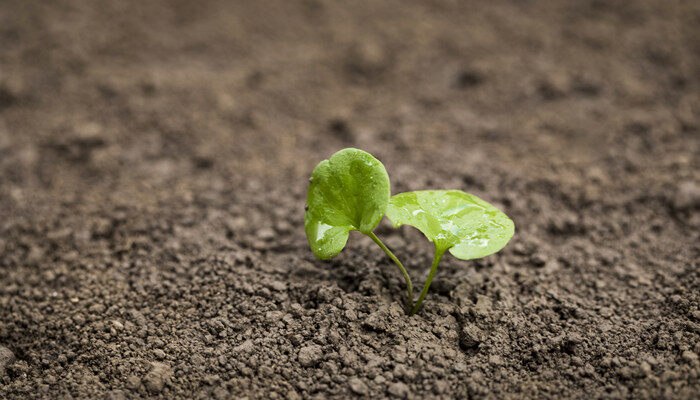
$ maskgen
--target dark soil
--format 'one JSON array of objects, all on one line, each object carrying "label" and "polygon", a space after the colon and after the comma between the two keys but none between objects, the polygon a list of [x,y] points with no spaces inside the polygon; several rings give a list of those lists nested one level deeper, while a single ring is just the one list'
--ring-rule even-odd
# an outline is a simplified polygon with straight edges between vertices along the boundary
[{"label": "dark soil", "polygon": [[[0,2],[0,398],[244,398],[255,399],[348,398],[700,398],[700,235],[700,2],[695,0],[653,1],[267,1],[131,1],[99,2],[7,0]],[[422,313],[407,319],[400,306],[404,288],[401,275],[368,238],[352,234],[347,249],[328,263],[313,258],[302,228],[307,179],[316,162],[349,145],[367,150],[384,162],[392,180],[392,193],[424,188],[463,189],[500,206],[516,222],[516,236],[501,253],[473,262],[444,259]],[[407,265],[418,287],[422,285],[432,254],[428,241],[411,228],[393,230],[385,220],[376,231]]]}]

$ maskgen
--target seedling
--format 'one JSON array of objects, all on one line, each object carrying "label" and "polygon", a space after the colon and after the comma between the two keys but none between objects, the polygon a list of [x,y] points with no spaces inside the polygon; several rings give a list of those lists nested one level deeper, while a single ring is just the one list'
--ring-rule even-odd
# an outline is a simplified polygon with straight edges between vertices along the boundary
[{"label": "seedling", "polygon": [[[320,162],[313,171],[308,192],[305,219],[305,230],[312,251],[316,257],[326,260],[338,255],[345,246],[351,230],[356,230],[371,238],[397,266],[404,277],[407,289],[406,311],[410,316],[420,310],[441,259],[448,249],[456,258],[466,260],[483,257],[495,253],[505,246],[514,233],[514,224],[506,215],[490,204],[474,196],[458,190],[432,190],[401,193],[390,197],[389,177],[382,163],[371,155],[361,150],[349,148],[336,153],[328,159]],[[429,275],[418,299],[414,304],[412,280],[403,265],[373,232],[385,213],[394,226],[410,225],[420,230],[434,245],[434,256]]]}]

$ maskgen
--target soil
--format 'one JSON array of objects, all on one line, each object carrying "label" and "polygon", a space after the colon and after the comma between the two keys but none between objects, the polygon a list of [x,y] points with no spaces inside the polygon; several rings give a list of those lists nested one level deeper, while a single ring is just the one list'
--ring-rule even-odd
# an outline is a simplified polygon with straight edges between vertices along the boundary
[{"label": "soil", "polygon": [[[700,237],[700,2],[694,0],[652,1],[360,1],[139,1],[97,2],[5,0],[0,3],[0,398],[323,399],[327,398],[490,399],[515,398],[694,398],[700,398]],[[312,256],[302,228],[307,178],[317,162],[350,145],[371,152],[387,166],[394,193],[425,188],[466,190],[500,206],[516,223],[516,236],[499,254],[468,262],[445,257],[421,313],[408,319],[402,312],[403,281],[397,269],[366,236],[352,234],[346,249],[332,261],[322,262]],[[423,284],[432,255],[429,243],[412,228],[392,229],[385,219],[376,232],[405,262],[418,288]]]}]

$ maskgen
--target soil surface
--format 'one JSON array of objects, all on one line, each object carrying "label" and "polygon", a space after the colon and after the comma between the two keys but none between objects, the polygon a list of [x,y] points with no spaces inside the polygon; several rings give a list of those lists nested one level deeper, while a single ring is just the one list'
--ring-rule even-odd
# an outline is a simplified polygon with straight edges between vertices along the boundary
[{"label": "soil surface", "polygon": [[[324,399],[328,398],[489,399],[518,398],[700,398],[700,174],[700,1],[618,1],[206,1],[0,1],[0,398]],[[333,260],[322,263],[311,255],[302,227],[307,179],[317,162],[350,145],[371,152],[387,166],[394,193],[425,188],[465,190],[501,207],[516,222],[516,235],[502,252],[470,263],[446,256],[421,313],[408,319],[399,306],[405,289],[399,271],[366,236],[352,234],[347,248]],[[417,287],[422,286],[432,257],[430,243],[410,227],[394,230],[385,219],[376,232],[406,264]]]}]

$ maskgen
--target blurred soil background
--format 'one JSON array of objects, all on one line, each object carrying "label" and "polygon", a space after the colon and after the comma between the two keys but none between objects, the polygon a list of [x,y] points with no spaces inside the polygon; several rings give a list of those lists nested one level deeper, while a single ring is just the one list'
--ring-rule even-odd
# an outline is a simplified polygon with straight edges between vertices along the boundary
[{"label": "blurred soil background", "polygon": [[[359,397],[424,399],[591,398],[700,398],[699,228],[700,2],[695,0],[647,1],[184,1],[49,1],[5,0],[0,3],[0,398],[326,399]],[[400,274],[368,238],[352,234],[347,249],[328,263],[313,258],[302,229],[307,178],[317,162],[350,145],[371,152],[388,167],[393,193],[426,188],[463,189],[501,207],[516,222],[516,235],[503,252],[469,263],[445,257],[421,314],[407,319],[399,307],[404,288]],[[432,254],[427,240],[410,228],[393,230],[385,220],[376,231],[407,265],[417,286],[422,285]]]}]

